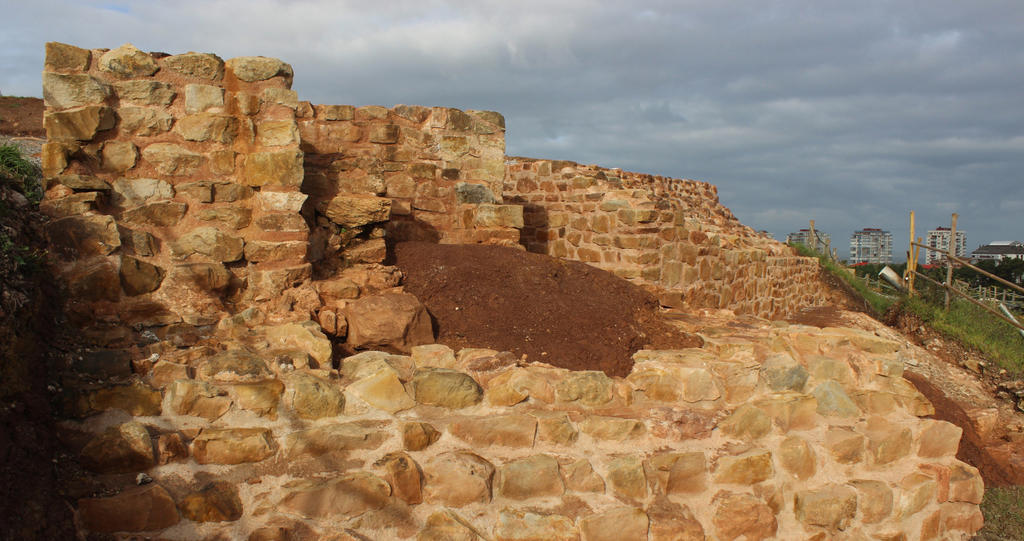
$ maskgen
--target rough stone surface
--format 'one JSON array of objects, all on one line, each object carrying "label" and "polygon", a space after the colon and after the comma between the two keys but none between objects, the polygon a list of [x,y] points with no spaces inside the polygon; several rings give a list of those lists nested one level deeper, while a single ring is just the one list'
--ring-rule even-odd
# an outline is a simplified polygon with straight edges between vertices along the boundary
[{"label": "rough stone surface", "polygon": [[649,519],[646,513],[639,509],[631,508],[616,508],[602,513],[590,515],[580,519],[579,526],[583,541],[644,541],[648,539]]},{"label": "rough stone surface", "polygon": [[347,195],[339,195],[330,200],[324,210],[325,215],[333,222],[344,227],[355,227],[388,220],[391,215],[391,199],[371,196]]},{"label": "rough stone surface", "polygon": [[62,74],[45,72],[43,76],[43,96],[47,105],[62,109],[102,103],[112,94],[111,88],[107,85],[86,74]]},{"label": "rough stone surface", "polygon": [[821,489],[798,492],[795,497],[794,510],[798,520],[808,525],[826,528],[832,531],[843,530],[848,526],[855,516],[857,511],[857,493],[853,488],[837,485],[831,485]]},{"label": "rough stone surface", "polygon": [[448,427],[452,434],[475,447],[499,445],[509,447],[532,447],[537,429],[537,420],[529,415],[519,414],[492,416],[484,418],[470,418],[454,422]]},{"label": "rough stone surface", "polygon": [[337,382],[333,382],[310,374],[296,373],[287,380],[286,400],[300,418],[309,419],[315,419],[340,415],[344,410],[345,400],[343,392]]},{"label": "rough stone surface", "polygon": [[99,59],[99,68],[121,78],[134,78],[148,76],[154,74],[159,68],[151,55],[142,51],[129,43],[105,53]]},{"label": "rough stone surface", "polygon": [[405,293],[385,293],[361,298],[348,304],[344,310],[349,329],[346,342],[351,348],[361,349],[388,346],[404,352],[409,352],[413,346],[433,343],[433,332],[429,316],[423,306],[415,296]]},{"label": "rough stone surface", "polygon": [[346,474],[334,479],[306,480],[296,481],[285,485],[286,492],[279,505],[284,510],[308,518],[327,518],[332,517],[349,518],[358,516],[368,511],[385,507],[391,492],[388,483],[370,473],[359,472],[351,474]]},{"label": "rough stone surface", "polygon": [[226,62],[227,67],[231,70],[238,79],[247,82],[253,82],[266,80],[279,75],[284,77],[290,82],[293,73],[291,66],[277,59],[264,57],[238,57],[230,59]]},{"label": "rough stone surface", "polygon": [[153,164],[157,172],[163,175],[176,176],[193,174],[198,168],[202,162],[202,156],[183,147],[172,143],[155,143],[143,148],[142,155],[144,160]]},{"label": "rough stone surface", "polygon": [[198,491],[190,494],[183,498],[179,506],[182,517],[197,522],[221,522],[238,520],[242,516],[243,508],[236,485],[228,482],[218,481],[210,484]]},{"label": "rough stone surface", "polygon": [[449,452],[437,456],[422,465],[425,485],[424,496],[426,500],[439,502],[450,507],[462,507],[475,502],[488,503],[491,499],[491,489],[495,470],[492,464],[475,454],[467,452]]},{"label": "rough stone surface", "polygon": [[151,484],[128,489],[118,495],[104,498],[86,498],[78,500],[78,507],[83,526],[91,531],[101,533],[150,531],[163,529],[178,523],[180,518],[174,502],[166,490],[156,484]]},{"label": "rough stone surface", "polygon": [[274,444],[269,429],[259,428],[208,429],[201,431],[192,443],[190,452],[198,464],[237,464],[261,461],[274,453]]},{"label": "rough stone surface", "polygon": [[418,369],[412,381],[412,386],[415,400],[422,404],[441,406],[453,409],[459,409],[479,403],[482,398],[482,390],[475,380],[467,374],[457,371],[442,369]]},{"label": "rough stone surface", "polygon": [[161,63],[164,68],[186,76],[215,81],[222,79],[224,72],[224,63],[217,55],[191,52],[184,54],[174,55],[163,59]]},{"label": "rough stone surface", "polygon": [[723,492],[716,495],[713,500],[715,510],[713,518],[713,524],[718,535],[722,540],[731,541],[741,538],[752,541],[758,541],[773,538],[778,528],[778,523],[774,513],[770,507],[761,500],[751,495]]},{"label": "rough stone surface", "polygon": [[43,117],[48,140],[67,141],[71,140],[86,141],[93,139],[101,131],[109,130],[114,127],[116,120],[113,110],[109,107],[97,105],[88,105],[55,112],[46,112]]},{"label": "rough stone surface", "polygon": [[250,186],[262,186],[297,187],[302,183],[303,175],[303,161],[301,152],[294,150],[284,150],[273,152],[255,152],[247,155],[244,173],[245,183]]},{"label": "rough stone surface", "polygon": [[559,464],[553,456],[541,454],[515,460],[504,465],[499,470],[497,491],[501,496],[514,500],[523,500],[531,498],[561,496],[565,490],[559,472]]},{"label": "rough stone surface", "polygon": [[154,465],[154,458],[152,441],[144,426],[136,422],[130,422],[111,427],[101,434],[93,438],[84,448],[81,454],[83,465],[92,470],[103,473],[119,473],[139,471],[144,470]]}]

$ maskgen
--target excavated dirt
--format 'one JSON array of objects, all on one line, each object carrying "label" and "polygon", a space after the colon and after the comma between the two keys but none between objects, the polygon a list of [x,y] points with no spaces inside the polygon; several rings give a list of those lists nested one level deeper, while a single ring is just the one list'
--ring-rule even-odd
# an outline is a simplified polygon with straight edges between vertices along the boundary
[{"label": "excavated dirt", "polygon": [[539,361],[574,370],[600,370],[611,376],[626,376],[631,370],[633,353],[642,348],[670,349],[702,346],[701,338],[674,329],[663,320],[658,302],[652,294],[610,273],[579,262],[567,261],[506,247],[473,245],[441,245],[418,242],[407,242],[395,245],[393,262],[405,275],[405,290],[419,297],[433,318],[438,341],[454,348],[480,347],[512,352],[518,356],[526,355],[528,361]]},{"label": "excavated dirt", "polygon": [[44,137],[43,118],[44,105],[43,100],[39,98],[0,96],[0,133],[17,136]]}]

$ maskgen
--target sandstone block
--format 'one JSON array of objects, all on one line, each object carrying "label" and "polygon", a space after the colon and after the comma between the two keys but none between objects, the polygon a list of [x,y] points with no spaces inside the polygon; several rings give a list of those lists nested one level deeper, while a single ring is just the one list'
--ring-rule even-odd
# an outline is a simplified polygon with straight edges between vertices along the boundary
[{"label": "sandstone block", "polygon": [[224,89],[217,86],[198,84],[188,84],[185,88],[185,110],[187,114],[202,113],[215,108],[222,108],[224,105]]},{"label": "sandstone block", "polygon": [[358,299],[347,304],[344,311],[349,328],[347,342],[350,347],[360,349],[383,346],[389,346],[402,351],[410,351],[412,346],[433,343],[433,331],[427,311],[415,296],[405,293],[384,293]]},{"label": "sandstone block", "polygon": [[75,190],[95,190],[106,191],[111,189],[110,184],[98,177],[91,175],[65,174],[55,177],[58,183],[68,188]]},{"label": "sandstone block", "polygon": [[244,249],[245,259],[252,262],[271,261],[294,260],[304,260],[306,256],[308,243],[304,241],[285,241],[277,242],[273,241],[251,240],[245,243]]},{"label": "sandstone block", "polygon": [[974,534],[984,526],[984,518],[980,509],[974,505],[968,504],[949,504],[943,506],[941,510],[942,515],[940,526],[940,530],[944,532],[957,531],[962,531],[970,535]]},{"label": "sandstone block", "polygon": [[64,74],[48,72],[44,72],[42,76],[43,92],[44,101],[47,106],[60,109],[90,105],[102,104],[112,93],[111,87],[86,74]]},{"label": "sandstone block", "polygon": [[152,105],[167,106],[172,102],[176,94],[172,86],[166,83],[148,80],[134,80],[114,83],[115,92],[121,101],[142,105]]},{"label": "sandstone block", "polygon": [[178,523],[180,518],[173,500],[165,489],[155,483],[131,488],[115,496],[98,498],[83,498],[78,501],[78,510],[84,527],[89,531],[101,533],[150,531],[163,529]]},{"label": "sandstone block", "polygon": [[772,424],[771,418],[762,410],[750,404],[743,404],[718,425],[723,434],[746,441],[753,441],[768,434],[771,430]]},{"label": "sandstone block", "polygon": [[47,225],[47,236],[51,249],[65,258],[70,259],[86,258],[90,256],[109,254],[121,246],[121,242],[116,223],[113,217],[106,215],[86,215],[82,216],[71,216],[54,220]]},{"label": "sandstone block", "polygon": [[323,455],[377,449],[388,436],[371,426],[365,426],[360,423],[334,423],[300,430],[288,434],[285,438],[285,455],[287,459],[310,458],[315,458]]},{"label": "sandstone block", "polygon": [[440,368],[457,369],[454,351],[449,347],[442,344],[427,344],[411,347],[411,357],[416,366],[421,368],[432,367]]},{"label": "sandstone block", "polygon": [[694,452],[680,453],[670,452],[655,455],[649,458],[644,464],[647,477],[651,481],[652,490],[660,494],[695,494],[706,490],[708,480],[706,459],[703,452]]},{"label": "sandstone block", "polygon": [[90,392],[81,397],[76,409],[83,415],[115,409],[120,409],[133,416],[145,416],[160,415],[160,408],[161,396],[159,392],[143,384],[132,384],[128,385],[115,385],[102,388]]},{"label": "sandstone block", "polygon": [[238,494],[238,489],[234,484],[223,481],[216,481],[209,484],[202,489],[185,496],[179,505],[182,517],[197,522],[222,522],[238,520],[242,516],[243,506]]},{"label": "sandstone block", "polygon": [[[220,207],[216,208],[203,209],[197,214],[197,218],[203,221],[212,222],[223,225],[224,227],[237,230],[246,227],[251,223],[252,215],[252,209],[241,207]],[[246,251],[250,250],[250,244],[263,243],[267,241],[251,241],[244,246]],[[259,261],[259,259],[254,259],[246,255],[246,259],[250,261]],[[305,255],[305,248],[301,254]]]},{"label": "sandstone block", "polygon": [[588,406],[599,406],[611,402],[613,395],[613,381],[602,371],[574,371],[567,374],[558,384],[555,389],[557,399],[566,402],[573,402],[577,401]]},{"label": "sandstone block", "polygon": [[949,491],[948,500],[952,502],[965,502],[975,504],[980,504],[984,495],[984,483],[977,469],[966,464],[958,463],[951,467],[949,483]]},{"label": "sandstone block", "polygon": [[579,534],[575,525],[572,520],[565,516],[552,514],[540,514],[534,512],[504,508],[499,512],[498,521],[494,529],[494,535],[495,541],[579,541]]},{"label": "sandstone block", "polygon": [[350,392],[374,408],[393,413],[414,407],[416,403],[407,393],[396,372],[389,367],[370,375],[361,378],[347,387],[346,391]]},{"label": "sandstone block", "polygon": [[166,433],[159,436],[157,440],[157,463],[163,465],[177,461],[182,461],[188,457],[188,448],[182,437],[179,433]]},{"label": "sandstone block", "polygon": [[161,360],[154,364],[150,373],[149,383],[156,389],[164,389],[176,380],[189,378],[189,371],[187,365]]},{"label": "sandstone block", "polygon": [[891,423],[880,417],[872,417],[868,419],[865,434],[868,440],[867,447],[874,464],[880,465],[890,463],[906,456],[911,452],[912,444],[912,434],[910,429]]},{"label": "sandstone block", "polygon": [[416,368],[410,357],[401,355],[396,355],[378,351],[367,351],[346,358],[341,361],[340,371],[346,378],[357,380],[374,375],[380,372],[389,370],[393,371],[402,382],[406,382],[412,379]]},{"label": "sandstone block", "polygon": [[61,277],[66,284],[71,297],[81,301],[104,301],[117,302],[120,297],[119,275],[115,258],[94,257],[86,260],[76,261],[72,268],[61,273]]},{"label": "sandstone block", "polygon": [[490,503],[492,482],[495,470],[492,464],[475,454],[467,452],[448,452],[436,456],[423,465],[425,485],[425,500],[452,507],[461,507],[475,502]]},{"label": "sandstone block", "polygon": [[305,220],[301,215],[295,214],[263,214],[256,219],[256,225],[264,231],[273,232],[309,232],[309,227]]},{"label": "sandstone block", "polygon": [[613,417],[591,415],[582,420],[579,424],[579,429],[583,432],[598,440],[621,441],[640,437],[646,433],[646,427],[643,421],[632,419]]},{"label": "sandstone block", "polygon": [[627,501],[642,500],[647,496],[647,480],[642,459],[637,456],[619,456],[609,460],[606,467],[606,478],[614,495],[621,500]]},{"label": "sandstone block", "polygon": [[579,527],[583,541],[644,541],[648,540],[649,520],[648,515],[640,509],[623,507],[584,517],[579,519]]},{"label": "sandstone block", "polygon": [[41,145],[40,160],[40,164],[43,176],[46,179],[52,178],[60,174],[67,168],[68,162],[68,153],[74,151],[77,143],[66,144],[55,142],[48,142]]},{"label": "sandstone block", "polygon": [[242,258],[244,241],[238,237],[224,233],[213,227],[198,227],[180,236],[178,240],[171,244],[171,254],[177,258],[185,259],[193,255],[201,255],[220,262],[227,262],[236,261]]},{"label": "sandstone block", "polygon": [[91,51],[70,45],[57,42],[47,42],[45,45],[45,57],[44,64],[47,69],[58,70],[66,70],[83,71],[88,70],[91,58]]},{"label": "sandstone block", "polygon": [[482,398],[482,390],[475,380],[467,374],[457,371],[442,369],[423,369],[416,371],[412,381],[412,387],[416,401],[422,404],[440,406],[454,409],[458,409],[477,404]]},{"label": "sandstone block", "polygon": [[171,176],[191,175],[199,168],[203,159],[201,155],[173,143],[153,143],[142,150],[143,159],[152,164],[160,174]]},{"label": "sandstone block", "polygon": [[226,413],[230,408],[232,402],[225,391],[214,386],[209,383],[184,379],[180,379],[167,384],[167,402],[170,414],[196,416],[212,421],[217,419]]},{"label": "sandstone block", "polygon": [[774,424],[784,432],[812,428],[816,423],[816,413],[817,403],[815,397],[792,392],[773,393],[764,399],[756,400],[753,404],[767,413],[772,419]]},{"label": "sandstone block", "polygon": [[337,196],[328,202],[323,213],[333,222],[339,225],[347,227],[355,227],[377,222],[387,221],[390,217],[391,199],[365,195],[342,194]]},{"label": "sandstone block", "polygon": [[752,485],[770,479],[774,474],[774,470],[771,451],[765,450],[754,450],[735,456],[726,456],[719,459],[714,477],[716,482]]},{"label": "sandstone block", "polygon": [[299,104],[298,95],[295,91],[285,88],[269,87],[263,89],[260,96],[260,100],[264,106],[271,104],[284,106],[297,111]]},{"label": "sandstone block", "polygon": [[226,464],[231,465],[261,461],[274,454],[274,443],[270,430],[263,428],[244,428],[220,429],[204,428],[191,444],[191,452],[197,463],[202,464]]},{"label": "sandstone block", "polygon": [[278,76],[283,76],[289,85],[293,75],[292,67],[278,59],[263,57],[238,57],[227,60],[226,65],[238,79],[247,82],[253,82],[265,80]]},{"label": "sandstone block", "polygon": [[164,68],[188,77],[217,81],[223,79],[224,69],[224,62],[218,56],[211,54],[189,52],[189,53],[170,56],[161,60]]},{"label": "sandstone block", "polygon": [[120,268],[120,281],[122,288],[128,296],[132,296],[144,294],[156,290],[160,285],[164,277],[165,273],[161,268],[141,260],[132,257],[122,256]]},{"label": "sandstone block", "polygon": [[309,279],[313,270],[308,262],[301,265],[276,268],[263,269],[256,267],[250,270],[248,280],[253,299],[257,301],[273,299],[282,293],[285,289],[296,286]]},{"label": "sandstone block", "polygon": [[449,431],[455,436],[465,441],[475,447],[487,447],[497,445],[509,447],[532,447],[537,429],[537,420],[533,417],[523,414],[508,414],[495,416],[466,418],[453,422],[449,427]]},{"label": "sandstone block", "polygon": [[46,130],[47,138],[51,141],[65,141],[69,140],[86,141],[92,140],[98,132],[113,129],[117,120],[111,107],[96,105],[90,105],[67,109],[62,111],[44,112],[44,126]]},{"label": "sandstone block", "polygon": [[284,485],[285,494],[278,505],[282,510],[308,518],[353,518],[375,509],[380,509],[387,505],[391,491],[388,483],[376,476],[367,472],[354,472],[332,479],[314,479],[295,481]]},{"label": "sandstone block", "polygon": [[303,175],[303,152],[293,149],[279,151],[250,153],[246,158],[244,174],[244,182],[250,186],[277,186],[298,187],[302,183]]},{"label": "sandstone block", "polygon": [[741,538],[751,541],[758,541],[773,538],[777,532],[778,524],[775,514],[771,508],[760,499],[752,495],[721,492],[714,497],[712,502],[715,508],[712,520],[719,538],[730,541]]},{"label": "sandstone block", "polygon": [[174,127],[174,131],[184,139],[189,141],[222,143],[223,144],[231,144],[237,136],[239,127],[238,120],[234,117],[209,113],[201,112],[194,114],[190,114],[179,119]]},{"label": "sandstone block", "polygon": [[263,146],[282,146],[296,144],[300,141],[297,126],[294,120],[276,121],[265,120],[256,125],[256,143]]},{"label": "sandstone block", "polygon": [[195,287],[204,291],[212,291],[221,289],[227,286],[231,278],[231,274],[221,263],[190,263],[175,265],[171,271],[169,283],[181,284]]},{"label": "sandstone block", "polygon": [[425,449],[437,441],[440,437],[441,433],[428,423],[418,422],[411,422],[403,425],[402,432],[403,448],[408,451],[419,451]]},{"label": "sandstone block", "polygon": [[83,449],[81,454],[82,464],[90,470],[102,473],[123,473],[141,471],[154,465],[153,445],[149,434],[144,426],[139,423],[132,421],[108,428],[105,432],[92,438]]},{"label": "sandstone block", "polygon": [[567,414],[561,413],[562,414],[544,415],[535,415],[537,418],[537,440],[548,442],[558,445],[570,445],[578,439],[579,432],[570,421]]},{"label": "sandstone block", "polygon": [[802,392],[808,378],[808,373],[805,368],[789,355],[781,354],[767,359],[763,364],[760,370],[760,376],[772,391],[791,391]]},{"label": "sandstone block", "polygon": [[481,184],[475,184],[464,182],[460,182],[455,185],[456,204],[496,204],[498,201],[494,194],[488,186]]},{"label": "sandstone block", "polygon": [[305,321],[300,323],[289,323],[266,328],[266,340],[274,347],[285,349],[297,349],[307,352],[316,362],[321,367],[330,367],[333,353],[333,347],[330,341],[317,324],[311,321]]},{"label": "sandstone block", "polygon": [[682,505],[672,502],[665,496],[660,496],[648,507],[647,512],[650,522],[649,536],[651,541],[703,541],[705,537],[703,527],[687,506]]},{"label": "sandstone block", "polygon": [[925,474],[915,472],[903,477],[898,484],[900,489],[896,505],[897,515],[900,520],[906,519],[924,509],[930,502],[935,501],[938,487],[936,480]]},{"label": "sandstone block", "polygon": [[480,541],[484,539],[469,523],[451,511],[446,510],[429,515],[424,528],[417,536],[417,541]]},{"label": "sandstone block", "polygon": [[820,489],[797,492],[795,499],[794,509],[797,519],[805,524],[829,529],[831,531],[845,530],[857,513],[857,494],[854,489],[839,485],[830,485]]},{"label": "sandstone block", "polygon": [[123,220],[129,222],[165,227],[176,225],[184,215],[187,209],[187,204],[171,201],[157,201],[159,202],[150,203],[126,210],[122,215]]},{"label": "sandstone block", "polygon": [[386,455],[374,464],[378,466],[383,466],[386,472],[386,479],[392,488],[393,495],[407,504],[412,505],[422,503],[422,472],[416,462],[407,454],[403,452],[395,452]]},{"label": "sandstone block", "polygon": [[308,195],[297,191],[293,192],[274,192],[262,191],[256,194],[262,210],[270,212],[277,212],[296,213],[300,211]]},{"label": "sandstone block", "polygon": [[166,180],[147,178],[119,178],[110,185],[113,191],[112,198],[114,202],[124,206],[136,206],[156,201],[171,199],[174,195],[174,189]]},{"label": "sandstone block", "polygon": [[499,469],[498,486],[498,493],[504,497],[515,500],[524,500],[530,498],[560,496],[565,492],[559,472],[558,460],[549,455],[534,455],[509,462]]},{"label": "sandstone block", "polygon": [[817,412],[824,416],[849,417],[856,417],[860,415],[861,411],[847,394],[841,385],[834,381],[826,381],[816,386],[812,393],[817,401]]},{"label": "sandstone block", "polygon": [[519,205],[509,205],[481,204],[476,207],[474,217],[474,224],[478,227],[507,227],[521,229],[524,227],[523,215],[523,207]]},{"label": "sandstone block", "polygon": [[344,394],[337,383],[306,373],[294,373],[287,380],[286,401],[301,419],[315,419],[338,416],[343,413],[345,402]]},{"label": "sandstone block", "polygon": [[577,492],[594,492],[603,493],[605,490],[605,484],[603,479],[594,470],[590,462],[585,459],[579,459],[560,468],[564,485],[567,490]]},{"label": "sandstone block", "polygon": [[962,432],[961,428],[951,423],[937,420],[922,420],[923,426],[920,431],[917,454],[922,457],[933,458],[948,456],[955,456],[958,450]]},{"label": "sandstone block", "polygon": [[138,152],[135,146],[131,142],[115,141],[109,141],[103,144],[101,151],[101,163],[104,170],[114,172],[123,172],[135,166],[138,156]]},{"label": "sandstone block", "polygon": [[790,473],[797,479],[802,481],[806,480],[813,476],[816,471],[816,456],[813,450],[806,440],[796,436],[790,436],[781,442],[778,451],[778,457],[783,469]]},{"label": "sandstone block", "polygon": [[854,480],[849,483],[858,491],[858,502],[862,521],[867,524],[877,523],[891,517],[893,509],[893,491],[886,482],[874,480]]},{"label": "sandstone block", "polygon": [[124,79],[151,76],[160,69],[151,55],[140,50],[129,43],[118,48],[108,51],[101,56],[98,63],[100,70],[107,72]]},{"label": "sandstone block", "polygon": [[314,106],[317,118],[324,120],[353,120],[354,116],[354,107],[350,105],[317,105]]},{"label": "sandstone block", "polygon": [[279,381],[273,380],[264,382],[252,383],[242,383],[226,386],[230,397],[236,406],[244,410],[249,411],[260,417],[267,417],[272,420],[277,418],[277,411],[281,396],[284,390],[284,385]]},{"label": "sandstone block", "polygon": [[198,380],[228,383],[241,383],[266,381],[274,378],[273,374],[263,359],[255,354],[246,350],[238,349],[233,349],[214,354],[200,363],[196,370],[196,376]]}]

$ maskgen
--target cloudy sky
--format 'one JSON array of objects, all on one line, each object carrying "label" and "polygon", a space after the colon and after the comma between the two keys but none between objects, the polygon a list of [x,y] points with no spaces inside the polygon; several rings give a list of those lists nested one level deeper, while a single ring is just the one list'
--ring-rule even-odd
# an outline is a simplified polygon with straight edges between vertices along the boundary
[{"label": "cloudy sky", "polygon": [[98,1],[0,0],[4,5],[0,41],[0,93],[38,96],[45,41],[59,41],[89,48],[116,47],[128,41],[144,50],[172,53],[212,52],[224,57],[259,55],[282,58],[295,68],[294,90],[313,103],[396,105],[400,103],[498,110],[507,118],[507,154],[568,160],[711,182],[719,187],[721,199],[746,224],[781,238],[814,219],[846,257],[850,233],[865,226],[892,230],[898,260],[906,249],[908,210],[917,210],[919,231],[949,224],[951,212],[958,212],[971,249],[990,240],[1024,240],[1024,3],[1017,1],[852,1],[802,0],[715,1],[457,0],[296,1],[254,0]]}]

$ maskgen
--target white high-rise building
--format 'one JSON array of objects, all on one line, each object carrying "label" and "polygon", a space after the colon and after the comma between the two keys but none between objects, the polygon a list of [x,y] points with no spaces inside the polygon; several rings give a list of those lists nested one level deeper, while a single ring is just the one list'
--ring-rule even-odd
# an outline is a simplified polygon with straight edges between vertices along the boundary
[{"label": "white high-rise building", "polygon": [[875,263],[888,264],[892,263],[892,237],[891,232],[876,228],[865,228],[852,234],[850,244],[850,257],[849,264],[864,263]]},{"label": "white high-rise building", "polygon": [[801,244],[813,249],[818,252],[823,253],[826,251],[826,247],[830,245],[830,234],[817,230],[814,231],[817,238],[817,242],[812,242],[810,235],[810,229],[801,229],[797,232],[787,233],[786,244]]},{"label": "white high-rise building", "polygon": [[[926,249],[925,263],[929,265],[945,261],[946,257],[945,252],[949,250],[951,234],[951,229],[947,227],[939,227],[928,232],[926,243],[929,247],[935,249]],[[966,244],[966,232],[957,230],[956,235],[956,240],[954,246],[954,256],[963,258],[967,256]]]}]

